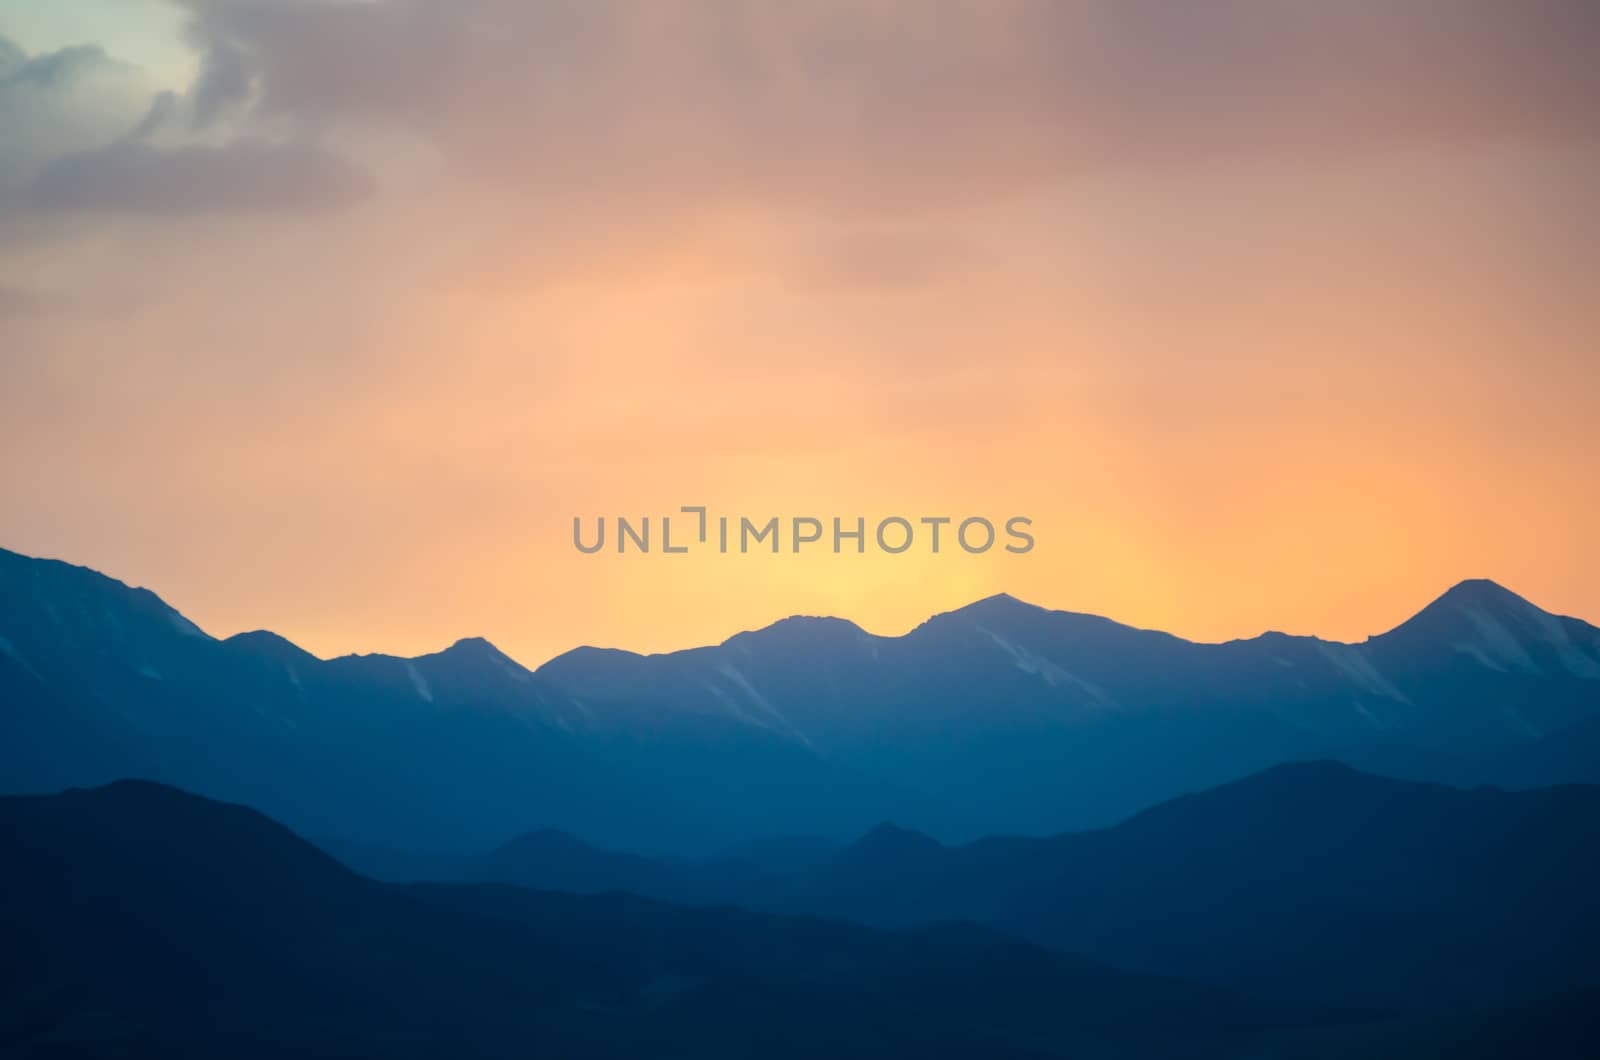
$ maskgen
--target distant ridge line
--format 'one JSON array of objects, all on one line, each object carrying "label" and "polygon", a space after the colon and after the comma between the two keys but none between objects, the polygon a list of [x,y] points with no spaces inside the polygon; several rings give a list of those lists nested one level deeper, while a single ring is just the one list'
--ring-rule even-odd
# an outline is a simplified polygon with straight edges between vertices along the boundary
[{"label": "distant ridge line", "polygon": [[[444,648],[409,656],[380,651],[346,653],[322,658],[286,636],[266,629],[247,630],[217,639],[226,644],[273,643],[280,649],[286,646],[322,662],[386,658],[410,662],[455,652],[487,650],[533,675],[553,663],[577,655],[597,653],[641,659],[679,656],[685,653],[726,646],[739,639],[773,634],[781,629],[830,627],[878,642],[903,640],[934,624],[960,617],[1005,611],[1044,614],[1086,620],[1197,645],[1247,644],[1270,637],[1351,646],[1369,643],[1403,629],[1441,606],[1519,606],[1550,618],[1577,621],[1591,626],[1586,620],[1548,612],[1490,578],[1469,578],[1459,581],[1396,626],[1360,641],[1329,640],[1313,634],[1292,634],[1270,629],[1254,636],[1217,641],[1193,640],[1164,630],[1135,626],[1101,615],[1047,607],[1001,591],[948,611],[936,613],[902,634],[873,634],[852,620],[838,616],[793,614],[752,629],[737,631],[718,642],[659,652],[639,652],[619,647],[581,644],[529,667],[484,636],[461,636]],[[52,557],[36,557],[0,547],[0,561],[60,565],[78,573],[109,581],[133,593],[150,595],[201,634],[211,637],[151,589],[129,585],[92,567]]]}]

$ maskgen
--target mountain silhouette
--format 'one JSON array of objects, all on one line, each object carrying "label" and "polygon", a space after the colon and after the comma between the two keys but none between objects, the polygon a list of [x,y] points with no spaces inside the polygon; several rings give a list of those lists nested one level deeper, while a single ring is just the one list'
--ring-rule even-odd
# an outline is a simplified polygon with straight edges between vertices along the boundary
[{"label": "mountain silhouette", "polygon": [[1039,839],[996,837],[954,847],[887,823],[825,857],[784,865],[654,859],[597,849],[566,834],[536,833],[485,856],[434,864],[435,879],[474,879],[582,893],[627,892],[698,905],[736,905],[897,927],[964,919],[1121,966],[1290,999],[1383,1009],[1417,1010],[1519,999],[1600,983],[1600,787],[1568,786],[1534,791],[1464,790],[1366,775],[1333,762],[1282,765],[1243,780],[1161,804],[1109,829]]},{"label": "mountain silhouette", "polygon": [[564,832],[545,829],[519,837],[484,856],[457,867],[459,878],[511,883],[538,889],[585,893],[624,892],[662,896],[673,893],[673,865],[641,856],[607,851],[589,845]]},{"label": "mountain silhouette", "polygon": [[317,840],[317,845],[349,868],[375,879],[398,883],[437,882],[482,882],[510,884],[535,890],[584,894],[629,893],[690,905],[739,904],[779,892],[792,874],[812,870],[836,858],[846,845],[811,837],[747,841],[702,858],[652,857],[600,848],[562,831],[542,829],[518,837],[484,854],[446,854],[399,850],[338,839]]},{"label": "mountain silhouette", "polygon": [[1524,792],[1460,789],[1373,777],[1330,762],[1284,765],[1243,780],[1156,806],[1113,828],[1044,839],[993,838],[958,847],[942,847],[925,838],[877,829],[832,861],[743,900],[778,908],[891,925],[964,918],[1122,966],[1287,997],[1384,1008],[1426,1008],[1520,997],[1600,984],[1600,787],[1562,787]]},{"label": "mountain silhouette", "polygon": [[1553,615],[1490,582],[1462,582],[1398,628],[1356,645],[1278,634],[1202,645],[1093,616],[1046,610],[1001,594],[932,618],[903,637],[877,637],[839,619],[793,617],[706,648],[649,656],[585,647],[528,670],[479,637],[415,659],[372,654],[322,660],[265,631],[215,641],[154,595],[77,566],[0,551],[0,785],[12,792],[54,791],[133,775],[260,807],[304,832],[374,849],[481,853],[531,829],[559,829],[616,850],[704,855],[747,840],[794,834],[842,840],[887,819],[952,843],[998,833],[1043,835],[1108,824],[1179,793],[1215,786],[1281,762],[1323,757],[1395,776],[1469,784],[1600,781],[1600,675],[1600,629]]},{"label": "mountain silhouette", "polygon": [[143,781],[49,796],[0,798],[0,932],[0,981],[7,1055],[166,1057],[240,1056],[860,1057],[1222,1057],[1267,1034],[1298,1033],[1348,1023],[1351,1016],[1256,1002],[1216,989],[1117,971],[1018,942],[974,926],[946,925],[900,933],[724,909],[688,910],[629,896],[582,897],[502,887],[384,885],[356,875],[256,812]]}]

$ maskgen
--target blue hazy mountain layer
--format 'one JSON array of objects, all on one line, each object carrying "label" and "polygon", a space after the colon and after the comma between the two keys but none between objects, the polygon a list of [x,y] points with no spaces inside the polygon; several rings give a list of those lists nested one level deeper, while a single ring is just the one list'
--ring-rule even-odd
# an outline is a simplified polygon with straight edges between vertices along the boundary
[{"label": "blue hazy mountain layer", "polygon": [[583,647],[530,671],[477,637],[417,659],[372,655],[321,660],[267,631],[214,640],[158,597],[81,567],[0,551],[0,790],[25,794],[137,776],[256,806],[304,833],[397,850],[453,853],[486,849],[538,828],[562,830],[603,846],[647,853],[706,854],[746,840],[788,835],[847,840],[885,819],[950,843],[998,833],[1043,835],[1110,824],[1158,802],[1287,761],[1324,758],[1399,777],[1526,786],[1600,779],[1600,629],[1552,615],[1489,581],[1462,582],[1398,628],[1357,645],[1277,634],[1207,645],[997,596],[933,618],[903,637],[876,637],[841,619],[791,618],[713,646],[651,657]]},{"label": "blue hazy mountain layer", "polygon": [[[894,927],[964,920],[1115,965],[1284,999],[1387,1010],[1413,1010],[1519,1000],[1600,983],[1600,786],[1572,785],[1526,791],[1472,790],[1372,776],[1329,762],[1283,765],[1220,787],[1163,803],[1111,828],[1041,838],[993,837],[954,847],[892,824],[880,824],[853,843],[799,862],[775,863],[729,853],[706,859],[656,859],[598,849],[569,836],[542,830],[480,855],[435,861],[421,878],[401,867],[397,878],[503,882],[533,889],[597,894],[621,890],[686,904],[733,905]],[[390,876],[397,864],[333,847],[329,850],[357,869]]]},{"label": "blue hazy mountain layer", "polygon": [[[1592,1056],[1600,1012],[1592,965],[1567,963],[1592,937],[1592,920],[1570,919],[1577,900],[1593,903],[1592,853],[1544,914],[1525,906],[1578,844],[1592,839],[1594,792],[1571,790],[1516,799],[1522,842],[1479,849],[1520,858],[1499,868],[1502,880],[1527,873],[1524,887],[1484,883],[1484,866],[1456,865],[1467,893],[1434,892],[1449,913],[1481,912],[1485,895],[1515,904],[1492,911],[1499,928],[1458,935],[1454,954],[1472,979],[1501,957],[1500,982],[1530,976],[1461,1006],[1436,993],[1421,1012],[1291,1002],[1166,976],[1139,974],[1030,944],[975,924],[944,922],[893,931],[822,919],[670,905],[626,894],[579,895],[482,884],[389,885],[355,874],[259,813],[147,782],[127,781],[92,790],[0,799],[0,1048],[14,1057],[665,1057],[1082,1058],[1539,1057],[1554,1060]],[[1292,859],[1322,845],[1360,862],[1348,829],[1421,838],[1429,828],[1491,828],[1507,823],[1473,795],[1358,779],[1326,766],[1293,767],[1156,809],[1119,829],[1128,904],[1151,900],[1131,932],[1136,945],[1172,932],[1179,953],[1194,939],[1193,920],[1214,915],[1212,964],[1247,970],[1264,952],[1256,935],[1281,927],[1277,909],[1304,898],[1300,929],[1277,948],[1307,968],[1351,952],[1336,936],[1353,922],[1322,907],[1317,897],[1365,880],[1365,869],[1312,883],[1329,858]],[[984,844],[960,851],[887,827],[827,860],[827,869],[871,882],[883,908],[925,882],[948,897],[952,881],[1003,867],[1023,893],[1039,886],[1024,858],[996,864]],[[1283,893],[1254,925],[1236,915],[1275,884],[1271,867],[1254,871],[1255,887],[1233,898],[1214,889],[1247,865],[1281,866]],[[1140,882],[1160,865],[1163,836],[1192,867],[1193,899],[1173,899],[1184,879]],[[1526,964],[1503,944],[1526,928],[1541,932],[1543,963]],[[1412,970],[1418,937],[1401,920],[1388,952]],[[1357,891],[1343,905],[1365,914],[1385,906],[1382,896]],[[1347,981],[1385,972],[1382,953],[1363,967],[1336,969]],[[1262,852],[1238,863],[1237,834],[1260,837]],[[1549,929],[1563,920],[1577,937],[1565,946],[1549,942]],[[1099,886],[1091,879],[1059,896],[1070,903]],[[1388,904],[1401,909],[1414,898],[1406,879]],[[1329,808],[1353,799],[1345,824],[1329,819]],[[952,875],[940,859],[978,862]],[[1065,854],[1083,872],[1095,855]],[[849,895],[832,876],[827,901]],[[924,915],[938,899],[895,915]],[[1374,823],[1379,803],[1394,820]]]}]

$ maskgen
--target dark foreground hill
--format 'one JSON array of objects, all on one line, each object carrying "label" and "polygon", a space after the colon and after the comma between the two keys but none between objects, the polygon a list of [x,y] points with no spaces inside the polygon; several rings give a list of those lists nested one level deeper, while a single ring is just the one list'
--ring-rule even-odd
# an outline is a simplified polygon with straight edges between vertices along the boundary
[{"label": "dark foreground hill", "polygon": [[1491,1003],[1600,984],[1600,788],[1572,786],[1531,791],[1467,790],[1374,777],[1328,762],[1279,766],[1241,781],[1163,804],[1110,829],[1045,838],[992,838],[956,848],[887,824],[814,866],[782,871],[735,863],[665,863],[611,854],[541,836],[505,846],[491,856],[458,863],[451,872],[525,885],[591,891],[632,890],[687,902],[729,902],[895,927],[962,918],[1120,966],[1307,1001],[1407,1009]]},{"label": "dark foreground hill", "polygon": [[262,815],[152,784],[124,781],[101,789],[0,801],[0,1056],[72,1057],[363,1056],[408,1057],[864,1057],[1225,1056],[1275,1035],[1339,1021],[1173,980],[1121,973],[965,925],[897,932],[724,909],[692,910],[628,896],[582,897],[489,886],[392,886],[357,876]]}]

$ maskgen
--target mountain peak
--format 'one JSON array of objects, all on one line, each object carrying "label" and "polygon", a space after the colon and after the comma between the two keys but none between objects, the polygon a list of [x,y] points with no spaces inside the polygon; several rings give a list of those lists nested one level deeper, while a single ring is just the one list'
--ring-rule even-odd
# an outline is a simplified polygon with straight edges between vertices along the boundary
[{"label": "mountain peak", "polygon": [[51,624],[60,625],[64,620],[122,624],[142,623],[147,632],[171,633],[206,641],[214,639],[155,593],[108,576],[96,570],[60,560],[33,557],[0,548],[0,595],[42,604]]},{"label": "mountain peak", "polygon": [[448,648],[438,654],[461,657],[477,657],[508,658],[491,642],[482,636],[471,636],[458,639]]},{"label": "mountain peak", "polygon": [[1485,606],[1527,608],[1536,608],[1529,601],[1492,580],[1484,578],[1473,578],[1459,581],[1438,598],[1435,603],[1449,602],[1458,606]]},{"label": "mountain peak", "polygon": [[1373,641],[1382,644],[1407,645],[1443,645],[1473,657],[1490,669],[1534,674],[1565,672],[1584,677],[1600,677],[1600,633],[1586,623],[1550,613],[1488,579],[1470,579],[1456,584],[1411,619]]},{"label": "mountain peak", "polygon": [[546,827],[520,834],[509,840],[500,847],[500,851],[540,852],[549,853],[591,852],[597,849],[571,833],[560,829]]},{"label": "mountain peak", "polygon": [[854,861],[873,860],[919,855],[924,856],[940,854],[948,849],[936,840],[922,833],[907,829],[887,821],[879,824],[845,850],[842,856]]},{"label": "mountain peak", "polygon": [[1080,636],[1123,635],[1148,633],[1098,615],[1050,608],[1028,602],[1002,591],[953,610],[934,615],[917,627],[913,634],[929,631],[970,630],[977,626],[993,637],[996,633],[1025,637],[1046,633],[1054,635],[1066,632]]},{"label": "mountain peak", "polygon": [[958,610],[969,611],[976,609],[985,610],[1008,610],[1041,611],[1046,609],[1022,600],[1006,592],[1000,592],[980,599]]},{"label": "mountain peak", "polygon": [[1051,614],[1048,609],[1021,600],[1007,593],[1001,592],[982,598],[960,607],[931,616],[919,628],[946,623],[953,619],[961,621],[974,620],[981,622],[1036,615]]},{"label": "mountain peak", "polygon": [[899,842],[910,840],[925,841],[933,844],[935,842],[921,833],[886,820],[879,823],[872,828],[862,837],[862,841]]},{"label": "mountain peak", "polygon": [[490,669],[509,675],[519,680],[524,680],[531,676],[530,672],[488,640],[480,636],[462,637],[447,648],[432,655],[413,660],[421,663],[424,659],[433,665],[444,664],[449,669],[459,673],[468,672],[474,673]]},{"label": "mountain peak", "polygon": [[225,639],[222,644],[246,651],[257,656],[283,661],[315,660],[315,656],[301,648],[282,636],[267,630],[256,630],[240,633]]},{"label": "mountain peak", "polygon": [[1477,578],[1459,581],[1400,627],[1434,632],[1444,625],[1470,621],[1481,627],[1486,621],[1507,619],[1527,623],[1553,617],[1529,601],[1489,579]]},{"label": "mountain peak", "polygon": [[749,644],[753,641],[780,640],[787,648],[806,645],[821,646],[852,642],[869,635],[856,624],[846,619],[824,616],[792,615],[757,630],[738,633],[724,641],[725,645]]}]

